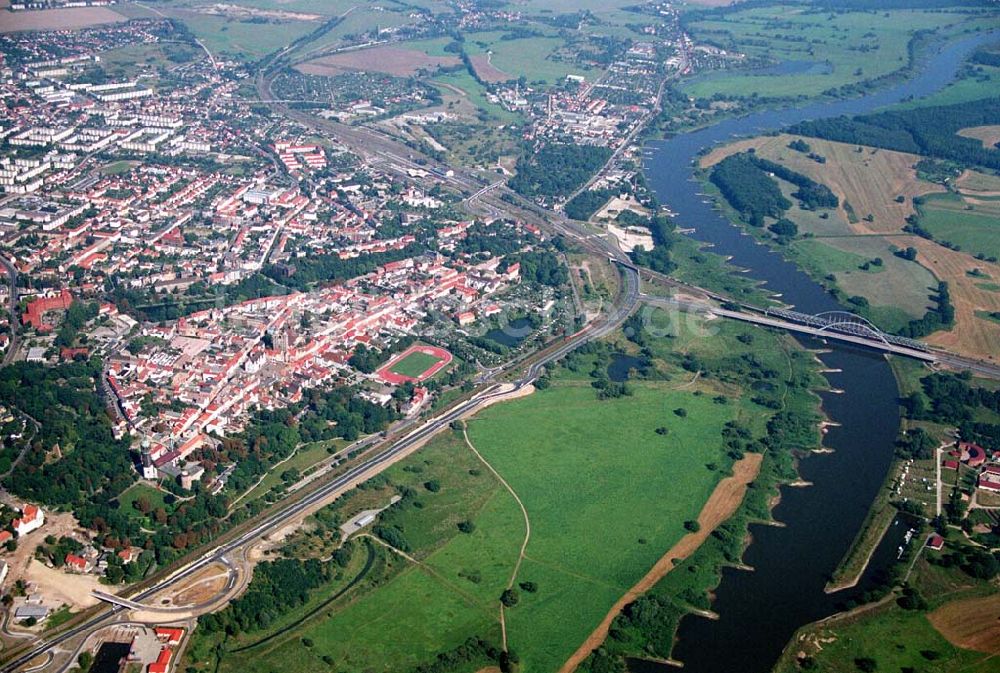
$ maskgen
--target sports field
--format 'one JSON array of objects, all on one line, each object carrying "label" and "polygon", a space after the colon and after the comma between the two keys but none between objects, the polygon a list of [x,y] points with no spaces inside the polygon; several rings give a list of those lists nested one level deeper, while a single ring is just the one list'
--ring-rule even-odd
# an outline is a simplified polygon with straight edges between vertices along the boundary
[{"label": "sports field", "polygon": [[406,382],[417,382],[429,379],[451,362],[452,356],[449,352],[441,348],[426,345],[416,344],[392,359],[388,363],[378,370],[378,374],[384,381],[396,385]]}]

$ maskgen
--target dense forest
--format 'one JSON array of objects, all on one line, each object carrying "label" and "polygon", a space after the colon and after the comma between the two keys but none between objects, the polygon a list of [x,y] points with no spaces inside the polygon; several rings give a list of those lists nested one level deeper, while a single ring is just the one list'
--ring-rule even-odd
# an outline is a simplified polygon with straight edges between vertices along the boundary
[{"label": "dense forest", "polygon": [[[14,494],[46,505],[78,508],[90,503],[105,502],[127,488],[135,478],[128,452],[129,440],[116,440],[112,433],[112,425],[104,403],[95,392],[95,383],[101,376],[101,362],[93,359],[86,362],[76,362],[47,367],[37,363],[18,362],[0,369],[0,402],[25,414],[38,423],[37,431],[19,467],[8,479],[7,486]],[[56,459],[57,448],[62,457]]]},{"label": "dense forest", "polygon": [[783,195],[776,181],[757,165],[748,153],[741,153],[730,156],[718,163],[711,172],[710,179],[719,189],[725,199],[752,226],[763,227],[766,217],[777,219],[792,205]]},{"label": "dense forest", "polygon": [[798,189],[791,195],[799,200],[803,208],[811,210],[821,208],[836,208],[839,204],[838,199],[827,186],[817,182],[780,164],[758,157],[753,151],[733,155],[718,163],[712,171],[710,178],[733,208],[740,212],[744,220],[756,227],[763,227],[765,217],[780,219],[785,211],[793,205],[784,196],[772,175],[791,183]]},{"label": "dense forest", "polygon": [[612,189],[604,189],[583,191],[574,198],[566,203],[564,209],[566,216],[572,219],[583,220],[587,220],[606,202],[616,193]]},{"label": "dense forest", "polygon": [[560,287],[569,282],[568,270],[556,254],[549,250],[525,252],[516,257],[521,266],[520,272],[522,279],[553,287]]},{"label": "dense forest", "polygon": [[543,196],[550,197],[561,197],[566,196],[589,179],[611,157],[611,150],[604,147],[575,145],[571,144],[549,144],[532,155],[521,156],[517,164],[517,174],[507,183],[513,190],[524,196],[531,197]]},{"label": "dense forest", "polygon": [[1000,124],[1000,98],[981,100],[972,106],[966,103],[886,112],[850,118],[842,117],[803,122],[790,128],[791,133],[847,143],[877,147],[954,161],[966,165],[976,165],[992,169],[1000,169],[1000,150],[983,147],[981,141],[957,135],[958,130],[970,127]]},{"label": "dense forest", "polygon": [[224,631],[231,634],[250,632],[266,628],[277,618],[308,601],[310,592],[332,580],[334,565],[316,560],[279,559],[260,563],[254,570],[253,580],[244,594],[218,613],[211,613],[201,616],[198,621],[199,625],[209,633]]}]

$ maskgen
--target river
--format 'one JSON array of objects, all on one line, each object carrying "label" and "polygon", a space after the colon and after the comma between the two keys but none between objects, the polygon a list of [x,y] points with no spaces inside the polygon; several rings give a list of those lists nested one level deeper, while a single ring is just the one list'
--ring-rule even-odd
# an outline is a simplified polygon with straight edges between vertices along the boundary
[{"label": "river", "polygon": [[[796,628],[835,613],[845,600],[871,586],[874,577],[894,559],[901,527],[895,527],[879,547],[859,587],[828,596],[824,591],[828,578],[851,544],[890,466],[899,422],[896,382],[884,357],[874,352],[831,344],[833,350],[820,356],[827,368],[842,371],[825,375],[833,388],[844,392],[821,394],[825,414],[841,426],[831,428],[823,443],[834,452],[815,454],[801,461],[800,472],[810,488],[784,487],[773,517],[784,527],[755,525],[744,560],[754,571],[725,569],[713,603],[718,621],[690,615],[681,620],[674,655],[692,673],[768,673]],[[864,97],[756,113],[647,145],[646,177],[661,202],[677,213],[677,225],[693,229],[693,237],[713,244],[712,252],[733,257],[732,261],[800,311],[812,313],[842,309],[824,289],[796,267],[742,232],[707,202],[694,178],[694,163],[701,151],[732,138],[772,131],[808,119],[867,113],[912,97],[918,98],[939,90],[953,80],[964,58],[979,45],[1000,39],[1000,31],[974,34],[935,48],[918,62],[912,77],[901,84],[878,90]],[[634,671],[668,671],[676,669],[642,663],[634,666]]]}]

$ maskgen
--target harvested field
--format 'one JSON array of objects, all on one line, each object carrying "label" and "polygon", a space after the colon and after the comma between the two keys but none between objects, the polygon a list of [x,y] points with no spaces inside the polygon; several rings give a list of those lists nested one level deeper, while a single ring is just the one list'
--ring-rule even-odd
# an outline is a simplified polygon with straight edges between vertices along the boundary
[{"label": "harvested field", "polygon": [[980,140],[985,148],[992,148],[1000,142],[1000,125],[990,125],[986,126],[973,127],[960,130],[957,135],[969,138]]},{"label": "harvested field", "polygon": [[343,53],[316,59],[297,66],[296,69],[306,74],[329,76],[334,76],[346,71],[366,71],[383,72],[391,75],[403,77],[415,75],[421,70],[435,71],[440,68],[459,64],[460,60],[453,56],[431,56],[421,51],[394,47],[383,46],[374,48]]},{"label": "harvested field", "polygon": [[[837,273],[837,283],[848,294],[860,294],[882,311],[904,308],[911,318],[922,312],[927,278],[915,277],[913,265],[900,264],[891,254],[891,246],[897,248],[914,247],[919,251],[917,262],[937,279],[948,283],[956,317],[955,327],[928,337],[926,341],[957,352],[983,358],[996,359],[995,344],[1000,342],[1000,323],[978,317],[976,313],[1000,311],[1000,295],[983,286],[983,278],[1000,279],[1000,266],[975,259],[975,252],[983,250],[982,237],[972,240],[973,231],[963,230],[962,251],[953,251],[933,241],[901,234],[907,217],[914,213],[913,197],[945,192],[942,186],[919,180],[914,167],[920,158],[915,155],[865,147],[811,138],[803,138],[811,152],[825,157],[825,163],[816,162],[805,153],[787,147],[797,137],[784,134],[739,141],[716,149],[701,160],[702,167],[709,167],[732,154],[754,148],[759,156],[781,164],[829,187],[842,202],[838,212],[819,226],[790,209],[787,215],[798,223],[802,232],[816,236],[793,243],[796,260],[817,277]],[[955,207],[957,217],[970,217],[965,207],[973,204],[976,215],[992,215],[994,203],[988,200],[993,190],[1000,189],[1000,179],[967,171],[955,182],[961,189],[975,189],[976,198],[936,197],[928,200],[927,207]],[[887,261],[878,275],[856,272],[856,262],[878,256]],[[897,316],[879,316],[891,324],[907,317],[897,310]],[[849,218],[844,202],[849,202],[855,217]],[[967,274],[978,267],[984,275],[977,277]],[[893,300],[912,295],[906,305]],[[833,255],[832,247],[852,255]],[[1000,127],[989,127],[1000,133]]]},{"label": "harvested field", "polygon": [[[813,152],[826,158],[826,163],[820,164],[803,153],[790,149],[788,145],[796,136],[782,134],[774,137],[761,137],[735,143],[717,149],[702,159],[701,166],[709,166],[732,154],[754,148],[761,157],[777,162],[828,186],[841,201],[840,213],[845,221],[849,220],[843,204],[848,201],[860,221],[853,223],[851,227],[854,234],[897,233],[905,224],[905,218],[914,212],[912,197],[946,191],[942,186],[918,180],[914,166],[921,158],[912,154],[865,147],[859,154],[857,145],[805,138]],[[896,203],[897,196],[906,197],[903,203]],[[872,223],[862,220],[868,215],[873,217]]]},{"label": "harvested field", "polygon": [[126,17],[107,8],[101,7],[76,7],[78,8],[54,9],[12,12],[4,12],[0,18],[0,33],[7,33],[23,31],[65,30],[84,28],[95,25],[126,21]]},{"label": "harvested field", "polygon": [[1000,265],[977,260],[966,252],[955,252],[925,239],[914,236],[897,239],[899,247],[912,246],[918,249],[920,263],[926,267],[937,277],[948,282],[952,303],[955,308],[955,325],[950,331],[937,333],[925,339],[930,343],[961,353],[988,359],[997,359],[996,344],[1000,343],[1000,324],[976,317],[976,311],[1000,311],[1000,294],[980,287],[982,280],[968,275],[967,271],[978,267],[992,278],[1000,278]]},{"label": "harvested field", "polygon": [[758,137],[740,140],[726,145],[721,145],[717,147],[700,159],[699,164],[700,168],[708,168],[713,166],[729,156],[752,149],[756,150],[773,142],[774,138],[767,136],[760,136]]},{"label": "harvested field", "polygon": [[985,174],[970,170],[965,170],[960,177],[955,180],[955,184],[963,194],[974,196],[1000,196],[1000,177]]},{"label": "harvested field", "polygon": [[490,55],[486,54],[478,54],[470,56],[470,60],[477,75],[481,80],[491,83],[496,82],[503,82],[512,79],[510,75],[500,70],[492,65]]},{"label": "harvested field", "polygon": [[1000,654],[1000,593],[988,596],[949,602],[929,614],[928,618],[931,623],[949,642],[958,647],[990,654]]}]

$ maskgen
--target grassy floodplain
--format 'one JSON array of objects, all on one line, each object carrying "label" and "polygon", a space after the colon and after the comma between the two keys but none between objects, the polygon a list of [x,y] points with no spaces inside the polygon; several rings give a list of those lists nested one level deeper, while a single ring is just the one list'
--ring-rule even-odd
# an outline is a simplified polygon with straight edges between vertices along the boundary
[{"label": "grassy floodplain", "polygon": [[[730,323],[701,324],[654,311],[646,315],[651,333],[666,335],[650,339],[653,357],[646,375],[628,380],[631,395],[600,400],[591,375],[614,351],[640,355],[638,346],[619,335],[596,353],[577,353],[552,374],[550,386],[529,396],[490,407],[468,421],[468,435],[473,445],[521,498],[531,525],[531,537],[515,581],[520,601],[506,612],[507,641],[524,671],[555,671],[590,633],[614,602],[685,534],[684,522],[697,518],[700,508],[733,461],[721,435],[726,423],[735,420],[759,437],[773,409],[763,406],[764,398],[797,406],[811,417],[816,401],[809,393],[811,358],[786,337]],[[332,660],[332,670],[407,671],[475,637],[500,645],[499,597],[511,578],[525,534],[524,518],[514,498],[468,447],[461,432],[449,431],[362,488],[354,490],[316,517],[309,529],[292,538],[285,552],[326,557],[332,548],[327,532],[363,509],[385,507],[394,493],[404,499],[381,514],[372,530],[409,557],[386,552],[393,564],[374,568],[364,582],[306,622],[253,649],[234,651],[268,635],[268,631],[229,637],[217,671],[314,670]],[[198,670],[216,670],[212,653],[220,638],[205,634],[197,636],[188,662]],[[701,573],[680,578],[696,595],[716,583],[717,566],[725,560],[717,553]],[[775,373],[766,385],[750,388],[751,371]],[[754,494],[755,509],[766,516],[767,490]],[[472,673],[491,662],[478,660],[454,669]],[[746,365],[751,349],[759,360],[759,368]],[[684,369],[694,361],[702,363],[701,373]],[[330,596],[337,588],[329,586],[316,593]],[[734,358],[749,369],[740,375]]]},{"label": "grassy floodplain", "polygon": [[690,28],[695,38],[710,42],[731,52],[745,53],[748,59],[798,65],[785,72],[766,70],[755,76],[752,70],[726,71],[695,79],[683,87],[684,92],[696,97],[728,96],[809,97],[890,74],[908,65],[908,43],[915,31],[940,29],[943,25],[960,23],[970,19],[962,14],[903,10],[879,12],[832,12],[801,6],[776,5],[731,12],[691,23]]}]

